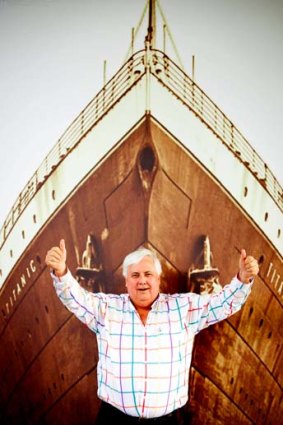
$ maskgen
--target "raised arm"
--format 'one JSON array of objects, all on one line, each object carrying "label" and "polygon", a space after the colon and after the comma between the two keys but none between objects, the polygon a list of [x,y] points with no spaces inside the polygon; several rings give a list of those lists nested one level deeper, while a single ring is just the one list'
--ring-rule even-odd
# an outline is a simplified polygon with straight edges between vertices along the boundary
[{"label": "raised arm", "polygon": [[106,303],[105,300],[107,295],[92,293],[83,288],[73,276],[69,270],[66,263],[67,255],[64,239],[61,239],[59,245],[51,248],[46,255],[45,263],[51,270],[51,274],[53,281],[54,287],[59,298],[69,311],[76,315],[79,320],[86,324],[89,328],[95,332],[97,331],[97,322],[103,323],[104,312]]},{"label": "raised arm", "polygon": [[239,269],[237,274],[228,285],[225,285],[220,292],[213,294],[198,295],[196,294],[189,294],[188,323],[193,332],[197,333],[202,329],[227,318],[241,309],[250,293],[254,277],[258,274],[259,269],[258,262],[251,256],[246,256],[246,251],[242,248],[239,260]]}]

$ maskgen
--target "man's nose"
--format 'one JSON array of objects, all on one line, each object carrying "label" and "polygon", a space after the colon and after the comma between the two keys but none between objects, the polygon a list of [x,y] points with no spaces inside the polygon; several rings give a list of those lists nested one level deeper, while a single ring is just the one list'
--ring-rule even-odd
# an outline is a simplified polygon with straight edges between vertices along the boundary
[{"label": "man's nose", "polygon": [[139,284],[145,284],[146,282],[146,276],[144,274],[140,274],[139,279]]}]

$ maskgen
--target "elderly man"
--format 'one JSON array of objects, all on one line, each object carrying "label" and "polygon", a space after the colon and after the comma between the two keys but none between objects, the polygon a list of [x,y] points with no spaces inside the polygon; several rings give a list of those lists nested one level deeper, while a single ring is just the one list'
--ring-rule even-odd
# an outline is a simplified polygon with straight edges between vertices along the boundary
[{"label": "elderly man", "polygon": [[238,274],[219,293],[203,295],[188,293],[170,295],[159,292],[161,268],[160,262],[152,251],[142,248],[129,254],[123,262],[123,274],[126,282],[127,294],[116,295],[101,293],[91,293],[82,288],[67,268],[65,243],[62,239],[58,247],[54,247],[46,254],[46,263],[52,270],[52,275],[56,291],[63,304],[95,333],[98,341],[99,361],[97,366],[98,384],[98,397],[103,401],[95,424],[105,424],[112,419],[120,420],[124,424],[137,424],[143,421],[149,424],[180,424],[184,413],[182,408],[188,400],[189,374],[194,337],[201,329],[225,319],[239,310],[246,300],[250,292],[253,279],[258,272],[258,263],[253,257],[247,256],[245,250],[241,251]]}]

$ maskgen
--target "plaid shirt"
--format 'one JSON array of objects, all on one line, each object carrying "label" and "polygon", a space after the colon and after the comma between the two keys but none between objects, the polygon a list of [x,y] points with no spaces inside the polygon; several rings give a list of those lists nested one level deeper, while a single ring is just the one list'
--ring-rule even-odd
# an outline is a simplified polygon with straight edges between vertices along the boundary
[{"label": "plaid shirt", "polygon": [[151,418],[165,415],[185,404],[188,399],[189,376],[194,338],[201,329],[225,319],[239,310],[245,301],[251,290],[251,284],[243,284],[236,277],[218,293],[213,295],[199,295],[192,293],[169,295],[161,293],[153,304],[144,326],[130,299],[128,294],[117,295],[100,293],[92,293],[82,288],[69,271],[65,276],[60,279],[52,275],[56,291],[63,304],[96,334],[98,343],[99,361],[97,367],[98,397],[131,416]]}]

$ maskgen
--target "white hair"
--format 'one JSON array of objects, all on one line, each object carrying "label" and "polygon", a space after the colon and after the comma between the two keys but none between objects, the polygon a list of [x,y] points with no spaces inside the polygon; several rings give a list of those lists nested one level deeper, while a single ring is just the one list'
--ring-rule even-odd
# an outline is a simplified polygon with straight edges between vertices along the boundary
[{"label": "white hair", "polygon": [[143,247],[142,247],[137,250],[132,252],[126,256],[123,262],[122,269],[122,274],[126,279],[127,275],[128,267],[133,264],[137,264],[140,260],[147,256],[151,258],[153,261],[157,274],[160,275],[162,271],[161,264],[155,253],[152,251]]}]

